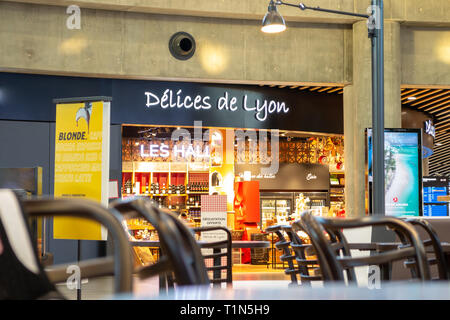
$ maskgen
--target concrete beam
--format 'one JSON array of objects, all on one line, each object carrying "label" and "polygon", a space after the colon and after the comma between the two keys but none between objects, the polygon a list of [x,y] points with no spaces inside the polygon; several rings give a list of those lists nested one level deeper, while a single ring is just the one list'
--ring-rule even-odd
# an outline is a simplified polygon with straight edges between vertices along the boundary
[{"label": "concrete beam", "polygon": [[[211,17],[233,19],[242,19],[261,20],[266,11],[269,0],[217,0],[213,1],[201,0],[73,0],[8,0],[13,2],[30,3],[45,5],[67,6],[72,4],[76,4],[83,8],[137,12],[171,15],[181,15],[201,17]],[[384,0],[384,15],[386,20],[392,20],[408,24],[427,26],[450,26],[450,0]],[[361,19],[312,11],[302,11],[292,7],[282,6],[279,10],[287,21],[301,22],[334,23],[352,24]],[[304,0],[305,4],[312,7],[318,7],[358,13],[366,13],[367,8],[370,4],[370,0]],[[300,1],[289,1],[295,4]]]},{"label": "concrete beam", "polygon": [[[297,83],[344,84],[352,77],[348,52],[352,29],[343,25],[294,23],[282,34],[270,35],[262,33],[256,21],[145,14],[141,13],[86,9],[82,11],[81,30],[68,30],[65,23],[68,16],[63,8],[56,6],[47,6],[5,2],[0,2],[0,41],[2,48],[0,55],[0,71],[9,71],[145,79],[183,80],[196,81],[286,84]],[[197,44],[196,54],[190,60],[184,61],[177,60],[170,55],[168,45],[169,38],[177,31],[184,31],[193,35]]]},{"label": "concrete beam", "polygon": [[444,28],[429,28],[409,26],[402,26],[401,31],[401,49],[402,59],[401,63],[402,75],[402,84],[411,87],[414,85],[422,85],[445,86],[450,86],[450,27]]}]

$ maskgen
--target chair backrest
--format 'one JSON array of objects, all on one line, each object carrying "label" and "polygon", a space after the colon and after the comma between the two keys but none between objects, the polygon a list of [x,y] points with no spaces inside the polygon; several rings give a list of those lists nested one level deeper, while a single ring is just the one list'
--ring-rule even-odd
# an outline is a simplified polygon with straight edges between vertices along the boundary
[{"label": "chair backrest", "polygon": [[[297,285],[298,283],[297,274],[300,270],[296,270],[293,260],[295,259],[295,255],[293,253],[291,249],[291,241],[285,238],[283,232],[283,226],[279,225],[273,225],[266,228],[265,232],[275,233],[279,240],[275,243],[275,247],[283,252],[283,254],[280,258],[282,262],[287,262],[288,268],[284,270],[286,274],[290,276],[291,280],[291,285]],[[272,257],[272,259],[276,259],[276,257]]]},{"label": "chair backrest", "polygon": [[307,243],[301,239],[297,232],[304,231],[293,228],[290,224],[287,226],[282,226],[282,230],[284,230],[288,236],[290,241],[290,246],[295,256],[296,261],[298,266],[298,271],[302,285],[311,286],[311,281],[322,280],[322,276],[319,274],[313,274],[313,272],[319,268],[317,259],[308,259],[307,255],[307,251],[311,249],[312,245]]},{"label": "chair backrest", "polygon": [[[207,271],[212,274],[210,281],[215,286],[219,287],[222,283],[226,283],[228,287],[232,287],[233,278],[232,273],[232,236],[230,231],[228,228],[221,226],[211,226],[209,227],[200,227],[192,228],[193,232],[201,235],[202,232],[218,231],[223,233],[225,239],[221,240],[203,242],[200,244]],[[226,274],[225,278],[222,277],[222,271],[225,270]],[[225,260],[225,264],[223,264],[223,260]],[[208,265],[212,262],[213,265]]]},{"label": "chair backrest", "polygon": [[[441,245],[441,242],[436,231],[430,223],[423,219],[409,218],[404,221],[413,225],[418,229],[422,229],[426,235],[430,239],[424,239],[423,243],[425,247],[432,247],[434,258],[428,259],[429,265],[436,264],[438,271],[438,280],[446,280],[450,279],[447,261]],[[414,268],[411,268],[411,272],[414,272]],[[412,261],[413,265],[416,261]],[[419,231],[419,235],[421,234]]]},{"label": "chair backrest", "polygon": [[[412,259],[416,261],[417,278],[423,281],[430,280],[430,274],[424,247],[417,233],[411,225],[399,219],[393,217],[375,216],[353,219],[336,219],[317,217],[313,216],[309,210],[301,214],[301,220],[294,223],[298,225],[309,235],[318,257],[322,272],[323,277],[325,281],[345,281],[344,271],[346,273],[349,282],[356,282],[356,278],[354,268],[360,266],[375,265],[379,265],[399,260]],[[352,257],[350,253],[350,249],[341,229],[350,228],[358,228],[367,226],[386,226],[396,233],[399,237],[405,239],[406,243],[399,247],[389,251],[375,254],[369,257]]]},{"label": "chair backrest", "polygon": [[19,200],[12,190],[4,189],[0,189],[0,299],[39,299],[51,295],[55,298],[64,298],[57,293],[55,286],[51,283],[39,261],[36,244],[32,242],[30,230],[28,224],[28,218],[26,214],[23,210]]},{"label": "chair backrest", "polygon": [[[29,199],[22,202],[24,210],[30,217],[76,217],[98,222],[108,230],[108,236],[112,238],[114,246],[114,259],[97,258],[82,261],[78,264],[81,276],[95,277],[113,274],[114,286],[115,293],[131,293],[133,286],[133,264],[131,248],[128,238],[123,229],[120,214],[114,210],[109,210],[100,204],[88,199],[74,199],[66,198],[48,199],[43,198],[39,199]],[[49,270],[49,275],[52,275],[52,279],[59,282],[62,278],[62,270],[56,266],[52,266],[53,270]],[[63,265],[62,268],[67,267]]]},{"label": "chair backrest", "polygon": [[210,284],[209,279],[200,248],[195,239],[190,229],[172,213],[167,210],[158,208],[151,200],[142,198],[132,198],[114,202],[111,205],[126,217],[135,217],[139,216],[146,219],[157,230],[160,242],[161,251],[169,260],[169,265],[171,270],[162,270],[165,272],[173,272],[175,276],[175,280],[178,285],[193,285]]}]

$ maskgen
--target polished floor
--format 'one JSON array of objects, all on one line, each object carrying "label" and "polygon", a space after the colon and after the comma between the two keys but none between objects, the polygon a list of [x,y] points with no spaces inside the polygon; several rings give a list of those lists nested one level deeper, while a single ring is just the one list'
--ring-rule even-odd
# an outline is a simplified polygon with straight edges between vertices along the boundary
[{"label": "polished floor", "polygon": [[[290,278],[284,274],[284,270],[280,264],[276,269],[262,265],[233,265],[233,288],[265,287],[285,285],[287,286],[290,282]],[[113,294],[113,277],[101,277],[94,279],[88,279],[82,283],[81,294],[81,299],[88,300],[109,299]],[[134,294],[135,298],[145,298],[154,296],[159,294],[159,281],[158,277],[153,277],[145,280],[141,280],[136,277],[134,279]],[[77,299],[77,289],[68,289],[65,283],[57,285],[58,290],[68,299],[73,300]]]}]

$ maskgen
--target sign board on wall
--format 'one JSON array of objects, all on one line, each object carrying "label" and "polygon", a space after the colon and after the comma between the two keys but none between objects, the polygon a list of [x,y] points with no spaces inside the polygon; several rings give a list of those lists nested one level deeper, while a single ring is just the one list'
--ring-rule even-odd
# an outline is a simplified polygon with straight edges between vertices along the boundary
[{"label": "sign board on wall", "polygon": [[[2,86],[2,98],[0,112],[0,119],[43,121],[55,121],[55,108],[47,102],[56,96],[106,95],[114,98],[114,107],[111,111],[111,124],[126,124],[181,125],[192,126],[195,121],[203,121],[203,126],[214,127],[222,127],[297,130],[301,131],[343,134],[343,102],[342,95],[334,94],[323,94],[316,92],[294,90],[287,88],[273,88],[266,86],[185,82],[138,80],[109,79],[6,73],[0,73],[0,82]],[[29,103],[29,96],[33,97],[33,104]]]},{"label": "sign board on wall", "polygon": [[235,169],[236,175],[239,175],[243,180],[245,171],[251,172],[251,180],[257,180],[260,184],[260,190],[314,190],[329,190],[330,178],[329,169],[327,165],[318,164],[280,163],[278,171],[275,175],[261,175],[261,167],[267,167],[267,165],[255,164],[236,164]]},{"label": "sign board on wall", "polygon": [[[108,204],[109,170],[109,141],[110,119],[110,102],[106,101],[92,101],[58,103],[56,109],[55,156],[55,174],[54,197],[82,198],[97,201],[107,206]],[[54,219],[54,239],[106,240],[106,229],[99,224],[85,219],[59,217]]]}]

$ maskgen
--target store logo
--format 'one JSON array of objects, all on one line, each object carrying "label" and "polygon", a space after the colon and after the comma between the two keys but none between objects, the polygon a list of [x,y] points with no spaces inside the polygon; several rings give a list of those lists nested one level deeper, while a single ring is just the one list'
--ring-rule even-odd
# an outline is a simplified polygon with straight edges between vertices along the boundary
[{"label": "store logo", "polygon": [[317,179],[317,176],[311,173],[308,173],[306,177],[307,182],[308,181]]},{"label": "store logo", "polygon": [[89,133],[89,128],[90,120],[92,112],[92,103],[88,102],[90,103],[85,103],[85,106],[78,109],[75,120],[76,120],[77,126],[80,119],[85,119],[86,122],[88,126],[88,131]]},{"label": "store logo", "polygon": [[220,111],[228,111],[235,112],[240,108],[247,112],[253,112],[255,117],[259,121],[264,121],[272,114],[285,114],[289,112],[289,107],[287,107],[285,102],[263,99],[265,100],[255,99],[254,104],[248,103],[248,96],[244,95],[242,99],[242,104],[238,101],[237,97],[230,95],[227,91],[213,104],[210,96],[205,96],[197,95],[193,97],[183,94],[181,89],[178,90],[166,89],[161,96],[148,91],[145,92],[146,100],[146,107],[158,106],[163,109],[171,108],[182,109],[209,110],[214,107]]},{"label": "store logo", "polygon": [[[76,113],[75,118],[76,125],[78,128],[79,122],[82,118],[86,121],[88,129],[88,133],[89,132],[89,128],[92,110],[92,103],[85,103],[85,106],[78,109]],[[75,141],[86,140],[88,139],[87,134],[85,131],[72,131],[68,132],[60,132],[58,136],[58,140],[61,141]]]},{"label": "store logo", "polygon": [[431,120],[427,120],[424,122],[425,132],[426,133],[430,135],[434,138],[435,138],[435,128]]},{"label": "store logo", "polygon": [[182,158],[190,158],[188,157],[201,158],[203,157],[208,158],[209,156],[209,148],[207,144],[203,150],[198,144],[195,148],[191,143],[187,146],[183,145],[174,145],[171,151],[169,145],[163,143],[161,144],[151,144],[147,145],[141,144],[140,147],[140,153],[142,157],[160,157],[165,158],[169,157],[171,153],[175,156],[179,156]]},{"label": "store logo", "polygon": [[397,203],[398,201],[398,197],[394,197],[393,199],[394,203]]}]

